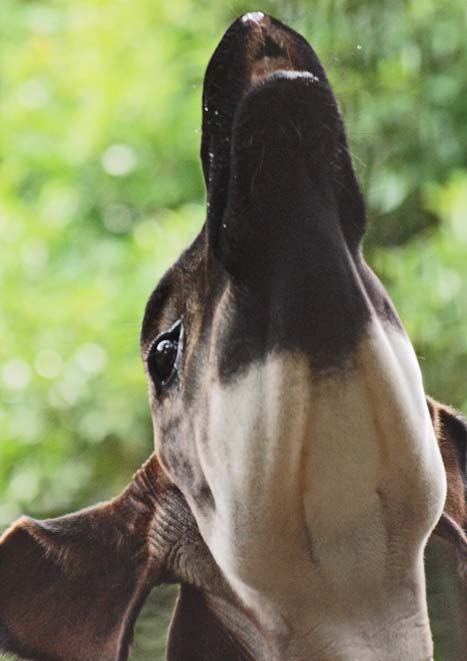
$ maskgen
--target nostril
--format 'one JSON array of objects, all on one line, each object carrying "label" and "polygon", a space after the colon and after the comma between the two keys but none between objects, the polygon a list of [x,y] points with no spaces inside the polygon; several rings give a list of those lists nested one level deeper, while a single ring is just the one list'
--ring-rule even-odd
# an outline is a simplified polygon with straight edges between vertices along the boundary
[{"label": "nostril", "polygon": [[265,16],[263,12],[258,11],[256,12],[250,12],[242,16],[242,22],[245,23],[253,22],[259,25],[264,17]]}]

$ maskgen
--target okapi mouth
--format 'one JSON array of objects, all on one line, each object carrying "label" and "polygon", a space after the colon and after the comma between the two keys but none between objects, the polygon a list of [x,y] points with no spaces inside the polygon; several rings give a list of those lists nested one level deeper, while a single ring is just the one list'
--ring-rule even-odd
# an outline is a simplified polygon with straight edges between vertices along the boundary
[{"label": "okapi mouth", "polygon": [[201,155],[208,194],[210,213],[217,215],[223,211],[228,184],[232,134],[235,117],[244,97],[255,87],[262,83],[272,74],[277,71],[308,71],[318,78],[324,79],[325,75],[316,57],[307,44],[303,44],[301,53],[296,45],[300,37],[274,19],[258,12],[253,14],[248,14],[234,23],[226,33],[212,57],[206,72],[203,94],[203,115],[202,128],[203,134]]},{"label": "okapi mouth", "polygon": [[338,204],[348,213],[354,210],[352,225],[358,228],[355,244],[361,238],[365,224],[364,205],[351,163],[344,128],[338,106],[324,70],[315,52],[303,37],[275,19],[260,12],[247,14],[236,21],[226,33],[213,55],[207,69],[204,83],[201,156],[207,191],[209,233],[214,244],[228,206],[238,204],[237,193],[243,198],[254,193],[256,174],[263,167],[262,146],[282,142],[275,155],[287,167],[284,152],[294,153],[298,148],[304,153],[313,177],[332,179],[338,192]]}]

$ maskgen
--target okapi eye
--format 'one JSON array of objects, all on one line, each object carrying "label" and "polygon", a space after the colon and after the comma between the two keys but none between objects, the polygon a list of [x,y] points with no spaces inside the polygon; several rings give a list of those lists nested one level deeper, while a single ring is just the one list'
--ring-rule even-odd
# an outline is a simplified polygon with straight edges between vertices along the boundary
[{"label": "okapi eye", "polygon": [[168,385],[171,381],[173,377],[177,374],[181,358],[181,354],[183,335],[183,328],[181,320],[178,320],[170,329],[159,336],[150,347],[147,359],[148,369],[151,376],[158,390]]}]

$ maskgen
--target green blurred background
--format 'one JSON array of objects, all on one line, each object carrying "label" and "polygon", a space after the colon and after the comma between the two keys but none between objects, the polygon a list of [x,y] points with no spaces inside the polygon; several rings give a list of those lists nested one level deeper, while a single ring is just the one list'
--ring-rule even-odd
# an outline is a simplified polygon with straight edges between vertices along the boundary
[{"label": "green blurred background", "polygon": [[[146,299],[160,275],[199,229],[204,219],[204,191],[198,157],[202,80],[209,57],[228,25],[242,12],[260,9],[278,17],[306,35],[323,61],[343,110],[356,165],[367,197],[371,227],[366,243],[366,257],[384,282],[415,345],[429,394],[467,411],[467,67],[466,43],[467,11],[465,0],[418,0],[266,1],[259,7],[242,2],[170,0],[0,0],[0,528],[24,512],[40,517],[57,515],[116,494],[151,451],[152,433],[138,348],[139,327]],[[439,660],[460,661],[467,657],[465,594],[453,572],[450,551],[441,544],[429,550],[431,608]],[[174,591],[166,590],[152,597],[139,623],[133,659],[163,659],[164,638]]]}]

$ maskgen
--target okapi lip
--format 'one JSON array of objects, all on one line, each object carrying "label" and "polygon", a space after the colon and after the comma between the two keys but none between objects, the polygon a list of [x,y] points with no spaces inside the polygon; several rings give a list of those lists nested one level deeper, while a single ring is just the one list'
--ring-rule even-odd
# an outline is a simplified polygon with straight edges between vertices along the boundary
[{"label": "okapi lip", "polygon": [[262,147],[263,155],[273,147],[282,144],[282,163],[285,168],[288,156],[293,160],[295,155],[299,150],[310,164],[314,159],[317,170],[322,170],[324,174],[336,148],[340,145],[345,147],[345,136],[340,114],[329,84],[321,82],[318,77],[307,71],[280,70],[269,73],[249,88],[237,108],[233,123],[229,154],[231,177],[237,185],[244,178],[245,172],[253,170],[255,148]]},{"label": "okapi lip", "polygon": [[208,190],[208,224],[211,246],[220,260],[230,242],[238,243],[242,234],[237,222],[231,223],[228,218],[242,217],[242,208],[255,196],[265,199],[273,193],[272,187],[284,187],[287,177],[286,170],[296,170],[301,159],[305,163],[312,178],[323,183],[322,190],[328,190],[333,187],[333,171],[340,167],[340,153],[346,150],[345,134],[339,110],[328,82],[322,81],[314,74],[308,71],[287,70],[279,69],[267,73],[248,88],[237,105],[229,135],[224,137],[224,150],[212,153],[211,173]]},{"label": "okapi lip", "polygon": [[299,70],[285,69],[279,67],[277,68],[273,68],[264,74],[259,75],[255,74],[247,93],[248,95],[252,94],[256,91],[257,87],[261,87],[269,84],[276,80],[282,79],[289,80],[307,80],[313,83],[319,83],[319,78],[311,72]]}]

